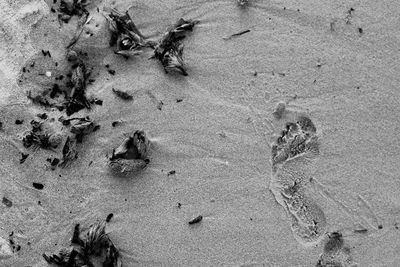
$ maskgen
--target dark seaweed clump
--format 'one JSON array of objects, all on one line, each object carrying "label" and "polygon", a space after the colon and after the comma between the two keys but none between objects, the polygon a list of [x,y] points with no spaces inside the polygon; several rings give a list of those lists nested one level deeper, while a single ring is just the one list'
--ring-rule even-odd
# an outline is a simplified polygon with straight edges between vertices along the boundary
[{"label": "dark seaweed clump", "polygon": [[185,38],[188,31],[192,31],[194,26],[198,23],[198,21],[186,20],[182,18],[177,21],[177,22],[170,30],[166,32],[156,47],[154,51],[154,57],[158,59],[162,64],[167,74],[169,70],[176,70],[183,74],[184,76],[188,75],[184,67],[184,64],[182,56],[183,54],[183,45],[181,41]]},{"label": "dark seaweed clump", "polygon": [[70,247],[62,249],[58,254],[49,255],[43,254],[44,259],[49,263],[59,266],[79,267],[88,266],[94,266],[90,258],[102,256],[104,258],[103,263],[103,267],[121,267],[122,265],[119,252],[105,231],[106,223],[107,222],[104,221],[94,224],[86,231],[84,232],[80,230],[80,224],[75,225]]},{"label": "dark seaweed clump", "polygon": [[56,108],[60,111],[65,110],[67,115],[69,116],[83,109],[91,109],[91,103],[99,103],[99,99],[89,99],[86,95],[86,91],[91,73],[87,68],[82,59],[76,58],[72,63],[70,72],[66,77],[70,77],[62,87],[58,83],[54,83],[51,89],[47,90],[40,94],[33,97],[30,91],[28,93],[28,98],[32,100],[33,103],[49,108]]},{"label": "dark seaweed clump", "polygon": [[25,134],[22,140],[24,147],[28,148],[32,146],[36,147],[40,147],[46,149],[50,148],[53,146],[52,145],[49,139],[50,139],[50,134],[46,133],[42,130],[42,123],[32,120],[30,124],[31,124],[32,129],[25,133]]},{"label": "dark seaweed clump", "polygon": [[86,8],[90,3],[89,1],[85,0],[61,0],[60,5],[58,10],[59,12],[58,18],[61,23],[61,21],[67,23],[68,23],[71,18],[71,17],[75,15],[80,17],[85,14],[89,13]]},{"label": "dark seaweed clump", "polygon": [[140,54],[143,48],[148,47],[154,47],[154,42],[148,41],[146,39],[137,28],[127,10],[124,15],[118,11],[113,9],[110,14],[105,15],[105,16],[109,23],[109,28],[111,32],[110,46],[116,45],[117,49],[115,53],[127,57]]}]

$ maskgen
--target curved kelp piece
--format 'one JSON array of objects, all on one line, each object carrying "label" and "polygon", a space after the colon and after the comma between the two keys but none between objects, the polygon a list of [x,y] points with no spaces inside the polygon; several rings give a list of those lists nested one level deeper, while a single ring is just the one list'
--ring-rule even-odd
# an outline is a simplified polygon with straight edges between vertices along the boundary
[{"label": "curved kelp piece", "polygon": [[159,42],[154,51],[154,55],[153,57],[158,59],[162,64],[167,74],[169,70],[175,70],[186,76],[188,75],[184,67],[184,64],[182,56],[183,52],[183,46],[181,42],[186,36],[186,31],[192,31],[194,27],[200,21],[185,20],[181,18],[166,32]]}]

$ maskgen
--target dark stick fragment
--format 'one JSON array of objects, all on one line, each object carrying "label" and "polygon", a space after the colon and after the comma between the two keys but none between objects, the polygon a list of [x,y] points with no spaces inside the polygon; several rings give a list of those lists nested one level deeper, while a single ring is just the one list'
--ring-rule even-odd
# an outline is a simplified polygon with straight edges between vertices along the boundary
[{"label": "dark stick fragment", "polygon": [[126,100],[132,100],[133,98],[133,96],[127,92],[112,88],[113,93],[120,98]]},{"label": "dark stick fragment", "polygon": [[190,225],[193,224],[195,224],[201,222],[203,218],[200,214],[199,216],[195,218],[188,222]]},{"label": "dark stick fragment", "polygon": [[74,244],[79,244],[79,246],[82,242],[82,241],[79,236],[80,234],[80,224],[76,224],[74,228],[73,236],[71,240],[71,243]]},{"label": "dark stick fragment", "polygon": [[174,174],[177,172],[174,170],[172,170],[168,172],[167,176],[169,176]]},{"label": "dark stick fragment", "polygon": [[33,182],[33,186],[35,189],[42,190],[44,187],[44,185],[40,183]]},{"label": "dark stick fragment", "polygon": [[113,216],[113,213],[111,213],[106,217],[106,221],[107,223],[110,222]]},{"label": "dark stick fragment", "polygon": [[115,75],[116,71],[115,73],[115,70],[111,69],[108,69],[108,71],[111,75]]},{"label": "dark stick fragment", "polygon": [[228,40],[232,38],[233,37],[239,36],[244,34],[250,32],[249,28],[248,30],[245,30],[238,33],[233,34],[227,37],[222,38],[225,40]]},{"label": "dark stick fragment", "polygon": [[12,201],[8,199],[5,197],[3,197],[2,202],[2,203],[8,207],[11,207],[12,205]]},{"label": "dark stick fragment", "polygon": [[20,125],[23,124],[24,121],[22,120],[17,119],[15,122],[16,125]]},{"label": "dark stick fragment", "polygon": [[355,229],[354,232],[357,233],[367,233],[368,231],[368,229],[364,228],[362,229]]},{"label": "dark stick fragment", "polygon": [[29,155],[30,154],[25,154],[21,152],[21,155],[20,164],[24,163],[27,158]]}]

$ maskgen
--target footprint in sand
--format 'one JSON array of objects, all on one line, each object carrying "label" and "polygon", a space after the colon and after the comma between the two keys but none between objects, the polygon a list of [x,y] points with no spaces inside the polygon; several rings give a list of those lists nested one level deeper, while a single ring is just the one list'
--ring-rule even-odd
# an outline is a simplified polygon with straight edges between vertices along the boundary
[{"label": "footprint in sand", "polygon": [[322,210],[306,189],[310,179],[310,171],[319,155],[319,148],[318,137],[316,133],[316,127],[309,117],[302,115],[297,115],[293,121],[287,121],[284,129],[272,146],[272,175],[270,185],[270,189],[273,193],[278,203],[284,207],[291,221],[291,228],[296,239],[302,244],[306,246],[317,244],[322,238],[326,230],[326,218]]}]

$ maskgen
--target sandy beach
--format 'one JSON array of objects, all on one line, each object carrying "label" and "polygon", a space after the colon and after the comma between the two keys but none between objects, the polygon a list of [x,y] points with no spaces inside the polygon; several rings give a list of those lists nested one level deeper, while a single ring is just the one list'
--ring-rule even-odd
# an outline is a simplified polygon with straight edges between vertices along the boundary
[{"label": "sandy beach", "polygon": [[[43,256],[57,254],[61,248],[69,247],[75,224],[85,229],[113,214],[106,227],[109,238],[119,251],[123,266],[400,266],[400,173],[396,166],[400,160],[400,142],[397,136],[400,123],[399,60],[400,32],[399,23],[400,3],[392,0],[376,1],[340,1],[250,0],[242,6],[235,0],[203,1],[164,1],[94,0],[86,7],[90,19],[80,28],[81,15],[72,15],[68,23],[60,22],[60,0],[0,0],[0,184],[0,267],[50,266]],[[168,71],[154,55],[154,47],[144,47],[140,54],[127,58],[115,53],[116,47],[110,45],[111,32],[106,16],[113,9],[128,13],[146,41],[157,43],[180,18],[197,22],[181,41],[186,76],[178,71]],[[35,102],[34,97],[56,89],[67,90],[72,66],[66,55],[74,50],[90,72],[85,92],[92,105],[68,116],[65,109]],[[135,155],[141,169],[118,176],[109,166],[117,147],[137,130],[143,130],[150,141],[148,153]],[[61,144],[54,147],[26,147],[24,136],[35,131],[33,120],[39,122],[44,131],[59,134]],[[62,120],[77,118],[98,128],[79,136],[71,133],[71,126]],[[62,149],[68,135],[78,138],[76,152],[67,163]],[[78,28],[83,32],[72,48],[66,48],[76,34]],[[121,99],[114,90],[127,93],[132,99]],[[58,166],[54,159],[65,160],[66,164]],[[202,216],[200,222],[188,224],[198,216]]]}]

